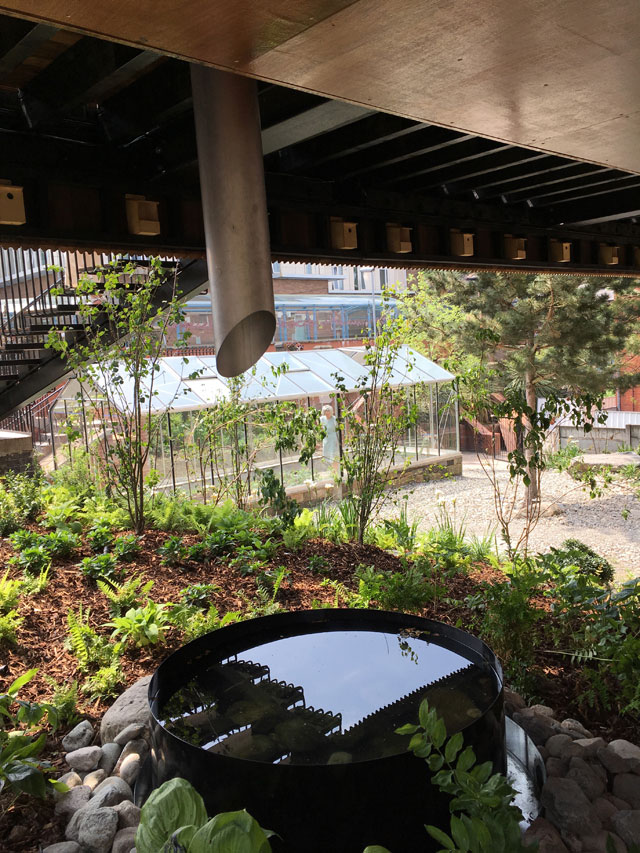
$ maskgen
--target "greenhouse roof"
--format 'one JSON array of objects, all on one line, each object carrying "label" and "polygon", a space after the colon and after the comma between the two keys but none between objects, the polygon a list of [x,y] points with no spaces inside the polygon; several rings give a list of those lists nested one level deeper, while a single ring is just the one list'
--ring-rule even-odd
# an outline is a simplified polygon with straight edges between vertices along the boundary
[{"label": "greenhouse roof", "polygon": [[[347,347],[349,348],[265,353],[253,368],[244,374],[240,397],[247,401],[261,401],[290,400],[336,393],[339,388],[354,391],[361,387],[369,373],[365,362],[366,347]],[[155,412],[205,409],[229,395],[230,380],[217,373],[215,356],[162,357],[154,377],[152,406]],[[401,346],[392,365],[390,380],[394,387],[408,387],[420,384],[433,384],[453,381],[453,375],[411,348]],[[133,381],[128,378],[118,385],[118,393],[122,401],[121,410],[130,410],[133,397]],[[77,399],[79,384],[73,379],[60,396],[58,405],[63,405],[65,400]]]}]

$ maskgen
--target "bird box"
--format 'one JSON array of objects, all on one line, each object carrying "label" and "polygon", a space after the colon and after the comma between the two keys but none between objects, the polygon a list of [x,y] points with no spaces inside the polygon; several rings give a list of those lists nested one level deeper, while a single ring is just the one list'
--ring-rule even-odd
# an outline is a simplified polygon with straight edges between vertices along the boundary
[{"label": "bird box", "polygon": [[128,228],[130,233],[135,235],[156,236],[160,234],[160,226],[158,208],[160,203],[153,201],[149,201],[143,196],[127,194],[125,198]]},{"label": "bird box", "polygon": [[13,186],[10,181],[0,179],[0,224],[5,225],[22,225],[26,223],[26,219],[23,192],[23,187],[19,186]]},{"label": "bird box", "polygon": [[386,227],[387,241],[387,247],[389,251],[396,253],[412,253],[411,228],[402,226],[394,223],[387,223]]},{"label": "bird box", "polygon": [[505,254],[507,258],[515,260],[521,260],[526,259],[527,254],[526,249],[526,238],[516,237],[509,234],[504,235],[505,250]]},{"label": "bird box", "polygon": [[333,249],[350,250],[356,249],[358,244],[357,237],[357,224],[353,222],[348,222],[338,217],[331,217],[331,244]]},{"label": "bird box", "polygon": [[600,244],[599,249],[599,263],[606,265],[617,265],[619,262],[620,247],[604,244]]},{"label": "bird box", "polygon": [[451,237],[451,251],[453,255],[465,257],[473,256],[474,252],[474,235],[469,232],[464,232],[457,229],[451,229],[450,235]]},{"label": "bird box", "polygon": [[551,240],[550,247],[550,257],[553,262],[562,263],[571,261],[571,243],[557,240]]}]

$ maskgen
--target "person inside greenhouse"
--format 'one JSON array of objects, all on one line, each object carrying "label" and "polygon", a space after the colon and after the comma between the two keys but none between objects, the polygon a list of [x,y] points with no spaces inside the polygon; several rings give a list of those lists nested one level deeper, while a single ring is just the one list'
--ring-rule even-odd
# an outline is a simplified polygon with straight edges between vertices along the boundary
[{"label": "person inside greenhouse", "polygon": [[321,424],[325,431],[325,436],[323,440],[323,458],[336,473],[339,467],[339,447],[337,431],[337,422],[331,405],[323,405],[321,412]]}]

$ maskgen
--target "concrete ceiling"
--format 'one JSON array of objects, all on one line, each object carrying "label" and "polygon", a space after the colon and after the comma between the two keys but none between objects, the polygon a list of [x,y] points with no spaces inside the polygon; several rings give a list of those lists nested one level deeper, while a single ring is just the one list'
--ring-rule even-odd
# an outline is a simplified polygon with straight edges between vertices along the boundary
[{"label": "concrete ceiling", "polygon": [[107,4],[86,0],[6,0],[0,3],[1,12],[211,65],[367,107],[527,147],[640,173],[640,3],[636,0],[506,0],[286,0],[164,0],[111,0]]}]

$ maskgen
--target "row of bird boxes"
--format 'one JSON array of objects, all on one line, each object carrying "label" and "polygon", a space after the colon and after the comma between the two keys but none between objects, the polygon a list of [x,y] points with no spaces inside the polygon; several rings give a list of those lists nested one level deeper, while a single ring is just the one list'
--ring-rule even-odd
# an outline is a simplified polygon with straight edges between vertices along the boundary
[{"label": "row of bird boxes", "polygon": [[[159,203],[155,201],[149,201],[144,196],[136,195],[126,195],[125,200],[127,221],[129,233],[134,235],[155,236],[160,235],[160,227],[158,207]],[[10,181],[0,179],[0,225],[13,225],[17,226],[26,224],[26,218],[23,187],[12,185]]]}]

